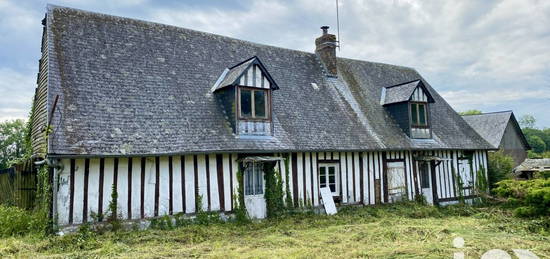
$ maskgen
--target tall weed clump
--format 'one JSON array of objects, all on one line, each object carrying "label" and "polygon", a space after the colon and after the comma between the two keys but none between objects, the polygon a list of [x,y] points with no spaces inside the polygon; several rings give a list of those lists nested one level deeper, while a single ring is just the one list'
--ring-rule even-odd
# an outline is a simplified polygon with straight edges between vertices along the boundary
[{"label": "tall weed clump", "polygon": [[16,236],[21,235],[30,234],[45,235],[44,226],[48,218],[44,219],[42,214],[37,213],[33,213],[17,207],[0,205],[0,237]]}]

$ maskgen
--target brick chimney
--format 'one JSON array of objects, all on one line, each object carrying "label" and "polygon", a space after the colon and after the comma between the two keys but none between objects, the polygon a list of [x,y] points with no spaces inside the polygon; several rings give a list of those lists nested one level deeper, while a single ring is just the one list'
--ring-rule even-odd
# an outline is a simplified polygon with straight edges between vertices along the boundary
[{"label": "brick chimney", "polygon": [[326,69],[326,70],[330,76],[337,76],[336,49],[337,45],[336,36],[332,34],[328,34],[329,26],[322,26],[322,35],[318,38],[315,41],[316,48],[315,52],[318,56]]}]

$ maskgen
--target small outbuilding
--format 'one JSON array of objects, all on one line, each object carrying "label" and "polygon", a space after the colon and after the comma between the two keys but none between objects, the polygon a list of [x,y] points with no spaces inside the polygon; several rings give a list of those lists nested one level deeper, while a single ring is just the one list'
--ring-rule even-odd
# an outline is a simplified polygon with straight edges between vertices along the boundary
[{"label": "small outbuilding", "polygon": [[515,163],[514,166],[520,165],[527,157],[527,151],[531,149],[512,111],[502,111],[473,115],[463,115],[464,120],[483,138],[497,149],[502,150],[505,154],[509,155],[513,158]]},{"label": "small outbuilding", "polygon": [[514,174],[516,178],[523,179],[532,179],[534,174],[534,173],[544,171],[550,171],[550,158],[544,158],[542,159],[527,159],[522,163],[514,169]]}]

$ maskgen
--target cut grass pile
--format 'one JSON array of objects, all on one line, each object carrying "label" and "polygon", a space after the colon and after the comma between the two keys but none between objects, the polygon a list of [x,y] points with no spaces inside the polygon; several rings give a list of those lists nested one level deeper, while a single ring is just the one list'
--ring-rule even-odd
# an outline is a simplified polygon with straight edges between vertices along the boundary
[{"label": "cut grass pile", "polygon": [[[168,230],[155,230],[108,232],[100,234],[84,229],[74,234],[44,238],[31,236],[23,236],[0,239],[0,256],[31,257],[111,257],[138,258],[189,257],[242,258],[289,257],[349,258],[354,257],[385,258],[431,258],[452,257],[454,252],[464,252],[468,258],[477,258],[487,250],[499,248],[512,253],[511,249],[517,248],[530,250],[542,258],[550,257],[550,219],[544,218],[526,220],[513,217],[509,211],[495,207],[458,207],[452,206],[440,208],[410,204],[367,207],[350,207],[342,209],[336,216],[305,214],[297,214],[274,220],[268,220],[242,225],[230,222],[205,225],[189,225]],[[452,247],[452,240],[459,236],[465,238],[465,248],[459,249]]]}]

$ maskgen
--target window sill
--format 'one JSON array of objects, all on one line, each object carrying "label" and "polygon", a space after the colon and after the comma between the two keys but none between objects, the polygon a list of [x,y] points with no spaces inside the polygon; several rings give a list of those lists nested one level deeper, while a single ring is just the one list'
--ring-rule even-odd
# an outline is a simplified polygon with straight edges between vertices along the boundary
[{"label": "window sill", "polygon": [[236,138],[240,139],[257,140],[270,140],[274,139],[274,137],[270,135],[244,135],[240,134],[242,135],[236,135]]}]

